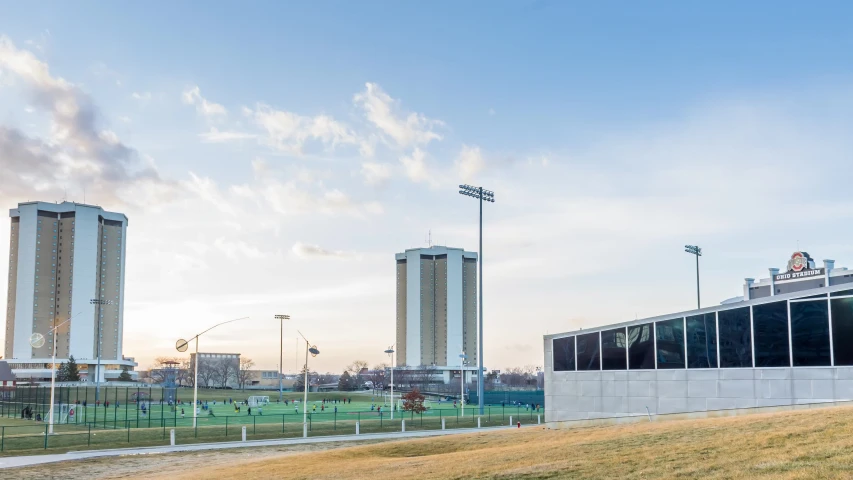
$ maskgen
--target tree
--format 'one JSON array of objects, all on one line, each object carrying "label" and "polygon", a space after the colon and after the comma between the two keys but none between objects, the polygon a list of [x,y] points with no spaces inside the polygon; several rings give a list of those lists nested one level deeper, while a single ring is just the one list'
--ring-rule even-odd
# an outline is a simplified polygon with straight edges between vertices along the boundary
[{"label": "tree", "polygon": [[237,376],[239,369],[239,362],[235,362],[234,359],[226,358],[221,358],[212,365],[215,372],[214,376],[219,382],[223,389],[227,386],[228,381]]},{"label": "tree", "polygon": [[362,377],[362,371],[368,367],[368,362],[361,360],[355,360],[345,369],[353,376],[357,386],[360,390],[365,380]]},{"label": "tree", "polygon": [[130,374],[129,374],[127,366],[123,366],[120,374],[118,378],[119,381],[128,381],[126,382],[133,381],[133,380]]},{"label": "tree", "polygon": [[[307,365],[303,367],[303,368],[297,378],[293,386],[293,390],[296,392],[304,391],[305,387],[305,376]],[[310,387],[311,378],[312,376],[316,377],[318,373],[309,371],[308,374],[309,385]]]},{"label": "tree", "polygon": [[187,360],[179,357],[160,356],[155,358],[153,363],[149,370],[151,379],[155,383],[165,383],[167,370],[172,368],[176,368],[176,376],[175,381],[180,385],[186,378],[186,371],[188,367]]},{"label": "tree", "polygon": [[369,381],[373,384],[374,396],[378,390],[383,389],[385,385],[386,375],[385,371],[388,365],[384,363],[379,364],[374,366],[372,370],[369,371],[367,376]]},{"label": "tree", "polygon": [[416,387],[409,392],[405,394],[401,397],[403,401],[403,410],[419,414],[424,412],[428,409],[424,405],[425,395],[424,397]]},{"label": "tree", "polygon": [[65,370],[64,375],[66,379],[62,381],[79,382],[80,380],[79,368],[73,355],[71,355],[65,365]]},{"label": "tree", "polygon": [[239,370],[237,373],[237,378],[240,388],[243,389],[245,388],[245,384],[251,380],[253,376],[251,370],[254,365],[254,361],[252,359],[245,357],[241,357],[240,361]]},{"label": "tree", "polygon": [[340,377],[338,383],[338,389],[341,391],[352,391],[355,387],[355,381],[349,372],[345,371]]},{"label": "tree", "polygon": [[207,361],[201,362],[198,366],[198,376],[199,386],[204,386],[202,387],[208,388],[212,386],[217,375],[213,362]]}]

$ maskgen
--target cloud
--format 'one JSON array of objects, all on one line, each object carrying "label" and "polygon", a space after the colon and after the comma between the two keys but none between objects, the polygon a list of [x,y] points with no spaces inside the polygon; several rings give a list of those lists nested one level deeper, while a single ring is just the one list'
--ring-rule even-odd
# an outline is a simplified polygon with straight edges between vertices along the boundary
[{"label": "cloud", "polygon": [[328,250],[316,245],[301,243],[303,242],[298,242],[293,245],[291,250],[297,257],[304,258],[340,259],[351,259],[356,257],[356,255],[348,252]]},{"label": "cloud", "polygon": [[430,119],[421,114],[412,112],[407,114],[401,111],[399,101],[394,99],[389,95],[376,83],[366,83],[364,91],[356,94],[353,99],[354,103],[363,110],[366,118],[383,133],[383,137],[390,137],[397,146],[404,148],[428,144],[434,140],[441,140],[442,136],[432,129],[444,126],[442,121]]},{"label": "cloud", "polygon": [[259,103],[254,110],[248,109],[243,110],[260,128],[266,132],[266,136],[261,138],[262,142],[278,150],[301,155],[307,143],[314,141],[318,142],[328,149],[332,149],[341,144],[357,145],[361,143],[357,135],[347,126],[328,115],[304,116],[291,112],[275,109],[265,104]]},{"label": "cloud", "polygon": [[128,200],[127,192],[132,188],[140,188],[145,184],[162,193],[169,183],[162,180],[152,164],[140,161],[137,152],[123,143],[114,132],[98,127],[100,118],[91,98],[76,86],[60,77],[52,76],[48,66],[28,51],[19,49],[6,37],[0,36],[0,71],[10,74],[20,80],[31,97],[30,102],[32,106],[49,114],[51,120],[50,137],[46,140],[31,138],[13,128],[0,125],[0,166],[4,172],[8,172],[0,186],[0,194],[13,195],[35,190],[44,194],[54,194],[68,186],[83,188],[104,200]]},{"label": "cloud", "polygon": [[375,162],[364,162],[362,164],[361,173],[368,185],[375,186],[379,186],[385,183],[392,175],[392,170],[389,165]]},{"label": "cloud", "polygon": [[464,144],[455,162],[455,166],[459,175],[464,181],[468,181],[472,179],[480,172],[484,169],[486,165],[479,146],[470,146]]},{"label": "cloud", "polygon": [[208,117],[221,116],[225,116],[227,112],[226,108],[222,105],[208,100],[201,95],[199,86],[193,86],[184,91],[182,95],[182,101],[186,104],[195,106],[197,112]]},{"label": "cloud", "polygon": [[403,166],[406,177],[412,181],[418,183],[427,183],[433,185],[438,184],[437,179],[429,170],[425,160],[426,154],[421,148],[415,148],[410,155],[401,157],[400,161]]},{"label": "cloud", "polygon": [[237,260],[241,258],[252,259],[258,259],[264,257],[264,255],[258,248],[243,241],[229,241],[220,237],[213,241],[213,247],[230,259]]},{"label": "cloud", "polygon": [[257,135],[248,132],[230,131],[221,131],[214,127],[210,127],[212,128],[207,132],[199,134],[200,138],[209,143],[219,143],[233,141],[237,141],[257,138]]},{"label": "cloud", "polygon": [[131,95],[132,98],[139,101],[144,103],[145,102],[149,101],[152,97],[152,93],[145,91],[147,92],[133,92]]}]

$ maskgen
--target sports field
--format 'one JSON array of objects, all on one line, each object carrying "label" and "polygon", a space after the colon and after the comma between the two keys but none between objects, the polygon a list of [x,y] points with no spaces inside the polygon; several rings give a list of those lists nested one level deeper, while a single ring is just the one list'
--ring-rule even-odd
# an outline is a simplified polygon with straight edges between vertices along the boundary
[{"label": "sports field", "polygon": [[[303,395],[287,391],[279,403],[278,392],[224,390],[199,390],[199,415],[197,425],[193,424],[192,389],[179,389],[172,405],[158,388],[147,390],[123,387],[102,389],[99,403],[94,400],[94,389],[73,387],[63,391],[61,405],[56,394],[56,407],[54,435],[45,436],[49,400],[43,403],[48,391],[19,392],[15,400],[0,402],[0,454],[48,453],[66,450],[128,446],[161,445],[169,442],[170,430],[175,429],[177,444],[234,440],[241,437],[243,427],[247,428],[247,439],[259,439],[301,436],[303,431]],[[307,407],[310,436],[355,433],[356,422],[363,433],[396,431],[402,429],[401,420],[406,418],[406,430],[447,428],[472,427],[477,425],[476,407],[467,407],[463,410],[452,402],[429,401],[426,413],[418,414],[396,410],[392,420],[390,399],[368,392],[309,393]],[[545,411],[521,406],[499,406],[488,406],[480,421],[482,427],[508,424],[510,417],[534,422]],[[270,403],[258,406],[246,405],[249,396],[269,396]],[[22,410],[28,408],[32,413],[32,418],[22,419]]]}]

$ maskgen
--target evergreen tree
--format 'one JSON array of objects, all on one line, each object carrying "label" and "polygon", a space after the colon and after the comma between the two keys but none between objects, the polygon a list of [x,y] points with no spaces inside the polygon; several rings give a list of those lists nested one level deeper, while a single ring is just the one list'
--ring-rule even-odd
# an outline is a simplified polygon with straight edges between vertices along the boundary
[{"label": "evergreen tree", "polygon": [[119,381],[132,381],[132,378],[128,371],[127,366],[123,366],[120,374],[118,378]]},{"label": "evergreen tree", "polygon": [[349,372],[345,371],[339,378],[339,382],[338,389],[341,391],[349,391],[354,390],[355,384],[355,379],[351,376]]},{"label": "evergreen tree", "polygon": [[64,375],[65,379],[62,381],[78,382],[81,380],[77,363],[72,354],[67,363],[63,363],[64,371]]},{"label": "evergreen tree", "polygon": [[[305,387],[305,375],[307,366],[306,364],[301,371],[293,386],[293,391],[300,392],[304,391]],[[314,373],[309,371],[308,373],[309,381],[309,387],[310,385],[310,380],[312,375],[316,375]]]},{"label": "evergreen tree", "polygon": [[56,369],[55,378],[56,376],[56,381],[62,382],[67,381],[68,371],[68,364],[63,361]]}]

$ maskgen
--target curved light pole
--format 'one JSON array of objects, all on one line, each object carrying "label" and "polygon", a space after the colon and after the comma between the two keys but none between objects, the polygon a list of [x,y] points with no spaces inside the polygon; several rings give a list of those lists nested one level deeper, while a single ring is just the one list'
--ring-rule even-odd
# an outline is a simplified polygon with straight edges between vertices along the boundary
[{"label": "curved light pole", "polygon": [[394,412],[395,408],[394,401],[394,354],[395,352],[393,348],[394,344],[387,349],[383,352],[389,355],[391,361],[391,365],[390,369],[391,373],[391,420],[395,419],[394,418]]},{"label": "curved light pole", "polygon": [[[69,322],[74,318],[83,312],[78,312],[78,313],[55,326],[48,331],[49,334],[53,333],[53,346],[52,351],[51,374],[50,404],[48,417],[49,429],[49,434],[53,434],[54,403],[55,393],[56,349],[56,340],[55,331],[61,326]],[[36,333],[31,336],[30,344],[35,348],[39,348],[44,345],[45,337],[38,333]]]},{"label": "curved light pole", "polygon": [[298,332],[306,342],[305,370],[304,389],[303,412],[303,438],[307,438],[308,429],[307,416],[307,398],[309,377],[308,360],[308,356],[309,352],[314,358],[320,353],[315,344],[312,346],[308,340],[299,332]]},{"label": "curved light pole", "polygon": [[461,371],[461,388],[460,392],[461,412],[461,416],[464,417],[464,407],[465,403],[464,392],[464,386],[465,382],[464,377],[464,367],[467,362],[467,356],[463,350],[459,356],[461,360],[460,373]]},{"label": "curved light pole", "polygon": [[96,298],[98,299],[90,299],[90,304],[94,304],[98,305],[97,328],[97,362],[95,379],[96,381],[96,404],[99,399],[100,382],[101,350],[101,326],[102,322],[101,317],[101,309],[102,305],[113,305],[115,301]]},{"label": "curved light pole", "polygon": [[484,390],[483,367],[483,248],[482,244],[483,232],[483,201],[494,203],[494,191],[485,190],[483,187],[475,187],[467,184],[459,185],[459,193],[479,200],[479,266],[479,324],[478,339],[479,343],[478,368],[478,390],[479,412],[480,416],[484,414]]},{"label": "curved light pole", "polygon": [[184,352],[187,350],[189,341],[195,340],[194,382],[193,421],[193,427],[197,427],[197,405],[198,397],[197,393],[198,389],[198,368],[200,361],[198,354],[198,338],[205,333],[219,326],[236,321],[249,319],[249,317],[243,317],[234,319],[219,323],[205,330],[188,340],[179,339],[176,343],[176,349],[180,352]]},{"label": "curved light pole", "polygon": [[281,403],[283,399],[283,384],[282,380],[283,370],[283,320],[290,320],[290,316],[285,314],[277,314],[274,318],[280,320],[280,350],[279,375],[279,403]]}]

